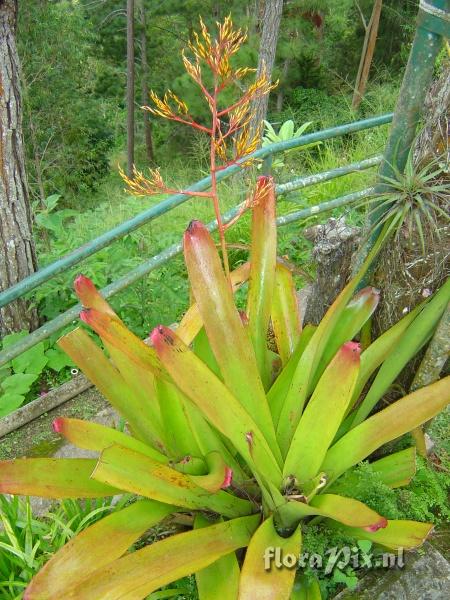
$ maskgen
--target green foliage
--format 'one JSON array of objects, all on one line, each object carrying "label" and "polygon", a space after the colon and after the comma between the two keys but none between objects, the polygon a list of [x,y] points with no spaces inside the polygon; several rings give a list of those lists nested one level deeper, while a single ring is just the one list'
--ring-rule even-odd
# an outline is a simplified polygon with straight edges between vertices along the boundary
[{"label": "green foliage", "polygon": [[[265,134],[262,139],[262,148],[274,143],[285,141],[299,137],[304,134],[311,124],[311,122],[304,123],[295,130],[295,126],[293,120],[286,120],[280,127],[277,134],[269,121],[264,121],[265,129]],[[273,160],[271,167],[275,169],[279,169],[285,166],[283,156],[301,151],[304,151],[312,147],[318,146],[321,142],[315,142],[301,147],[289,150],[281,154],[277,154]]]},{"label": "green foliage", "polygon": [[357,498],[375,510],[385,515],[390,519],[410,519],[422,521],[426,520],[438,525],[448,522],[450,511],[448,505],[448,492],[450,488],[450,476],[446,471],[437,469],[418,456],[416,473],[409,485],[403,488],[392,489],[383,482],[383,478],[374,471],[370,463],[365,462],[358,466],[351,472],[343,476],[335,486],[336,491],[340,494]]},{"label": "green foliage", "polygon": [[[73,362],[47,339],[45,342],[40,342],[10,361],[0,369],[0,418],[19,408],[25,402],[34,399],[37,394],[46,392],[49,384],[55,380],[61,381],[67,376],[69,367],[73,366]],[[1,346],[3,350],[7,348],[28,335],[27,330],[11,334],[4,337]]]},{"label": "green foliage", "polygon": [[386,185],[386,190],[374,197],[375,206],[370,213],[374,215],[372,231],[376,230],[387,220],[395,230],[397,236],[403,231],[408,231],[408,237],[412,238],[412,231],[415,230],[420,242],[423,255],[429,248],[430,242],[438,243],[440,239],[440,233],[439,222],[448,222],[449,218],[446,207],[450,190],[450,186],[446,178],[447,166],[440,159],[436,159],[421,167],[414,166],[413,149],[408,156],[404,172],[400,172],[396,167],[392,167],[393,177],[382,176],[382,180]]},{"label": "green foliage", "polygon": [[23,596],[23,591],[34,576],[55,552],[65,545],[71,538],[109,513],[119,510],[124,504],[124,500],[120,500],[118,504],[113,505],[110,498],[80,501],[65,500],[51,510],[42,518],[33,515],[29,498],[0,495],[0,595],[3,600],[17,600]]},{"label": "green foliage", "polygon": [[75,195],[92,191],[101,179],[109,170],[108,153],[111,147],[113,130],[110,123],[114,118],[114,108],[95,94],[96,80],[103,67],[96,57],[95,45],[98,41],[91,23],[85,17],[80,4],[64,0],[60,2],[28,0],[19,11],[18,38],[18,48],[23,70],[24,129],[28,176],[32,197],[42,202],[50,194],[58,193],[64,195],[66,202],[73,199]]}]

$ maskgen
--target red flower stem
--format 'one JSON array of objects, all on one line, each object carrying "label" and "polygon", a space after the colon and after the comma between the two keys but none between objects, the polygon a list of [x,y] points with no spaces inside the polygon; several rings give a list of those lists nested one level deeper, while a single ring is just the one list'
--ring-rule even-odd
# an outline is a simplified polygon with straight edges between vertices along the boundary
[{"label": "red flower stem", "polygon": [[211,135],[212,131],[211,130],[192,120],[193,121],[188,121],[179,117],[175,115],[170,115],[172,116],[166,117],[170,120],[182,123],[192,127],[208,134]]},{"label": "red flower stem", "polygon": [[[222,254],[223,263],[225,274],[231,286],[230,274],[228,256],[225,236],[225,232],[221,216],[217,190],[216,169],[216,153],[215,142],[216,132],[220,126],[217,114],[217,82],[215,81],[213,100],[211,105],[212,119],[210,150],[211,191],[215,214],[218,227],[219,236]],[[217,77],[215,74],[215,80]]]}]

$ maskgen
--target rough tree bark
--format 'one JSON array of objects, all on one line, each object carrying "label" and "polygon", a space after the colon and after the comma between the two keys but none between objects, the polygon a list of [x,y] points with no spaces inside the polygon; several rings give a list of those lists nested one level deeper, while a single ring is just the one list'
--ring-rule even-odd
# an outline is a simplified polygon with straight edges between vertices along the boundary
[{"label": "rough tree bark", "polygon": [[[264,10],[262,20],[262,28],[259,53],[257,76],[261,75],[265,71],[268,79],[271,80],[275,57],[283,6],[283,0],[266,0],[264,4]],[[266,117],[269,97],[267,95],[255,99],[252,106],[254,113],[250,126],[251,131],[256,131],[262,122]]]},{"label": "rough tree bark", "polygon": [[444,66],[440,75],[433,83],[426,98],[424,110],[426,115],[424,127],[418,136],[414,149],[414,164],[419,165],[426,164],[439,157],[443,157],[450,166],[450,60]]},{"label": "rough tree bark", "polygon": [[[406,226],[403,234],[399,235],[396,243],[392,243],[381,253],[374,279],[375,285],[383,290],[383,300],[375,314],[375,330],[377,334],[382,333],[401,318],[405,310],[410,310],[423,300],[423,296],[436,290],[450,273],[450,227],[447,221],[439,217],[436,221],[436,228],[440,234],[432,239],[426,239],[426,254],[423,255],[417,231],[414,227],[410,238]],[[432,84],[427,94],[424,107],[424,125],[416,141],[414,148],[414,164],[423,166],[432,160],[439,158],[448,164],[450,153],[448,130],[450,122],[450,65],[446,65],[439,76]],[[448,172],[446,176],[447,183],[449,179]]]},{"label": "rough tree bark", "polygon": [[[17,13],[17,0],[0,0],[0,290],[4,290],[29,275],[36,270],[36,258],[31,229],[31,217],[28,198],[27,182],[25,170],[22,131],[22,108],[20,92],[20,66],[15,41],[15,33]],[[38,326],[37,311],[30,309],[26,301],[18,300],[0,309],[0,333],[2,337],[9,333],[23,329],[32,329]]]},{"label": "rough tree bark", "polygon": [[134,112],[135,78],[134,36],[134,0],[127,0],[127,89],[126,91],[127,101],[127,175],[131,178],[134,164],[134,135],[135,131]]},{"label": "rough tree bark", "polygon": [[356,109],[360,104],[365,92],[376,43],[382,7],[382,0],[375,0],[370,20],[366,25],[362,11],[361,16],[365,30],[365,37],[359,66],[352,103],[352,108]]},{"label": "rough tree bark", "polygon": [[[306,301],[303,305],[304,309],[304,322],[316,325],[321,321],[326,311],[340,292],[345,286],[350,277],[352,257],[356,249],[359,238],[359,228],[348,226],[343,218],[338,219],[330,218],[326,223],[313,226],[303,232],[304,237],[315,244],[312,253],[313,259],[317,266],[316,280],[306,293]],[[299,299],[303,301],[302,294]]]},{"label": "rough tree bark", "polygon": [[[141,81],[142,105],[147,105],[149,101],[148,74],[147,49],[147,42],[146,21],[144,1],[140,0],[139,10],[140,16],[140,24],[141,28],[140,35],[141,57]],[[154,163],[154,154],[150,116],[148,111],[143,111],[145,144],[148,163]]]}]

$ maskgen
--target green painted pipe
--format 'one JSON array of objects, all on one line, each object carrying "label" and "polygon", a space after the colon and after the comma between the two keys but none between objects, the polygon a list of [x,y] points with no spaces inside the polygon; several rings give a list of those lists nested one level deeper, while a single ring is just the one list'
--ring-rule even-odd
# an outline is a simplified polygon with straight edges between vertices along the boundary
[{"label": "green painted pipe", "polygon": [[[22,296],[59,273],[63,272],[124,236],[188,200],[190,197],[183,194],[177,194],[171,196],[154,206],[126,221],[98,237],[29,276],[13,286],[0,293],[0,307],[1,307]],[[323,130],[261,148],[238,163],[229,167],[218,173],[217,177],[218,181],[222,180],[232,175],[242,169],[242,162],[246,162],[249,157],[263,159],[275,153],[316,142],[383,125],[389,123],[392,119],[392,113],[378,116]],[[189,191],[202,191],[210,187],[210,177],[206,177],[188,188]]]},{"label": "green painted pipe", "polygon": [[[426,95],[432,81],[435,62],[443,43],[444,37],[450,37],[450,0],[421,0],[418,15],[418,25],[406,68],[394,114],[390,133],[379,173],[381,179],[376,191],[380,193],[386,190],[387,186],[383,181],[383,177],[395,178],[395,170],[403,172],[416,134],[416,130],[421,118]],[[373,227],[388,208],[387,206],[374,211],[371,216],[371,223]],[[377,230],[371,240],[373,245],[378,234]]]},{"label": "green painted pipe", "polygon": [[298,220],[310,217],[337,208],[351,204],[373,195],[375,191],[375,187],[371,187],[342,196],[322,203],[314,206],[309,207],[277,217],[277,225],[282,226]]},{"label": "green painted pipe", "polygon": [[377,156],[330,170],[298,178],[284,184],[280,184],[276,186],[276,191],[278,196],[288,194],[298,189],[302,189],[309,186],[323,183],[342,176],[370,168],[380,164],[382,157],[381,155]]},{"label": "green painted pipe", "polygon": [[[26,337],[21,339],[13,345],[0,352],[0,367],[14,358],[69,324],[77,322],[79,313],[82,307],[79,303],[34,331]],[[183,249],[180,242],[167,248],[157,255],[144,262],[136,268],[101,290],[101,294],[107,299],[127,287],[180,253]],[[277,218],[277,226],[283,226],[303,218],[313,216],[357,201],[372,194],[373,188],[367,189],[334,199],[315,206],[306,208]],[[240,204],[223,215],[223,222],[227,223],[235,216],[240,206]],[[216,220],[208,223],[208,229],[213,232],[217,227]]]}]

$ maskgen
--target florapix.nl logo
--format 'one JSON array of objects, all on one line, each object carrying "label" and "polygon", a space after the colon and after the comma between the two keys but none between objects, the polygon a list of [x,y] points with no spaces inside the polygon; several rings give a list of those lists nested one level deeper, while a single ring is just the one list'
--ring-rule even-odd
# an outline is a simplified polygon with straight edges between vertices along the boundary
[{"label": "florapix.nl logo", "polygon": [[373,552],[371,541],[359,540],[356,545],[339,547],[335,546],[328,549],[322,554],[304,552],[299,555],[284,552],[282,547],[274,546],[269,546],[265,549],[263,557],[264,569],[268,571],[274,569],[293,569],[309,567],[322,572],[326,575],[331,574],[335,568],[342,570],[348,567],[356,569],[395,568],[403,568],[405,564],[404,550],[401,546],[396,552]]}]

